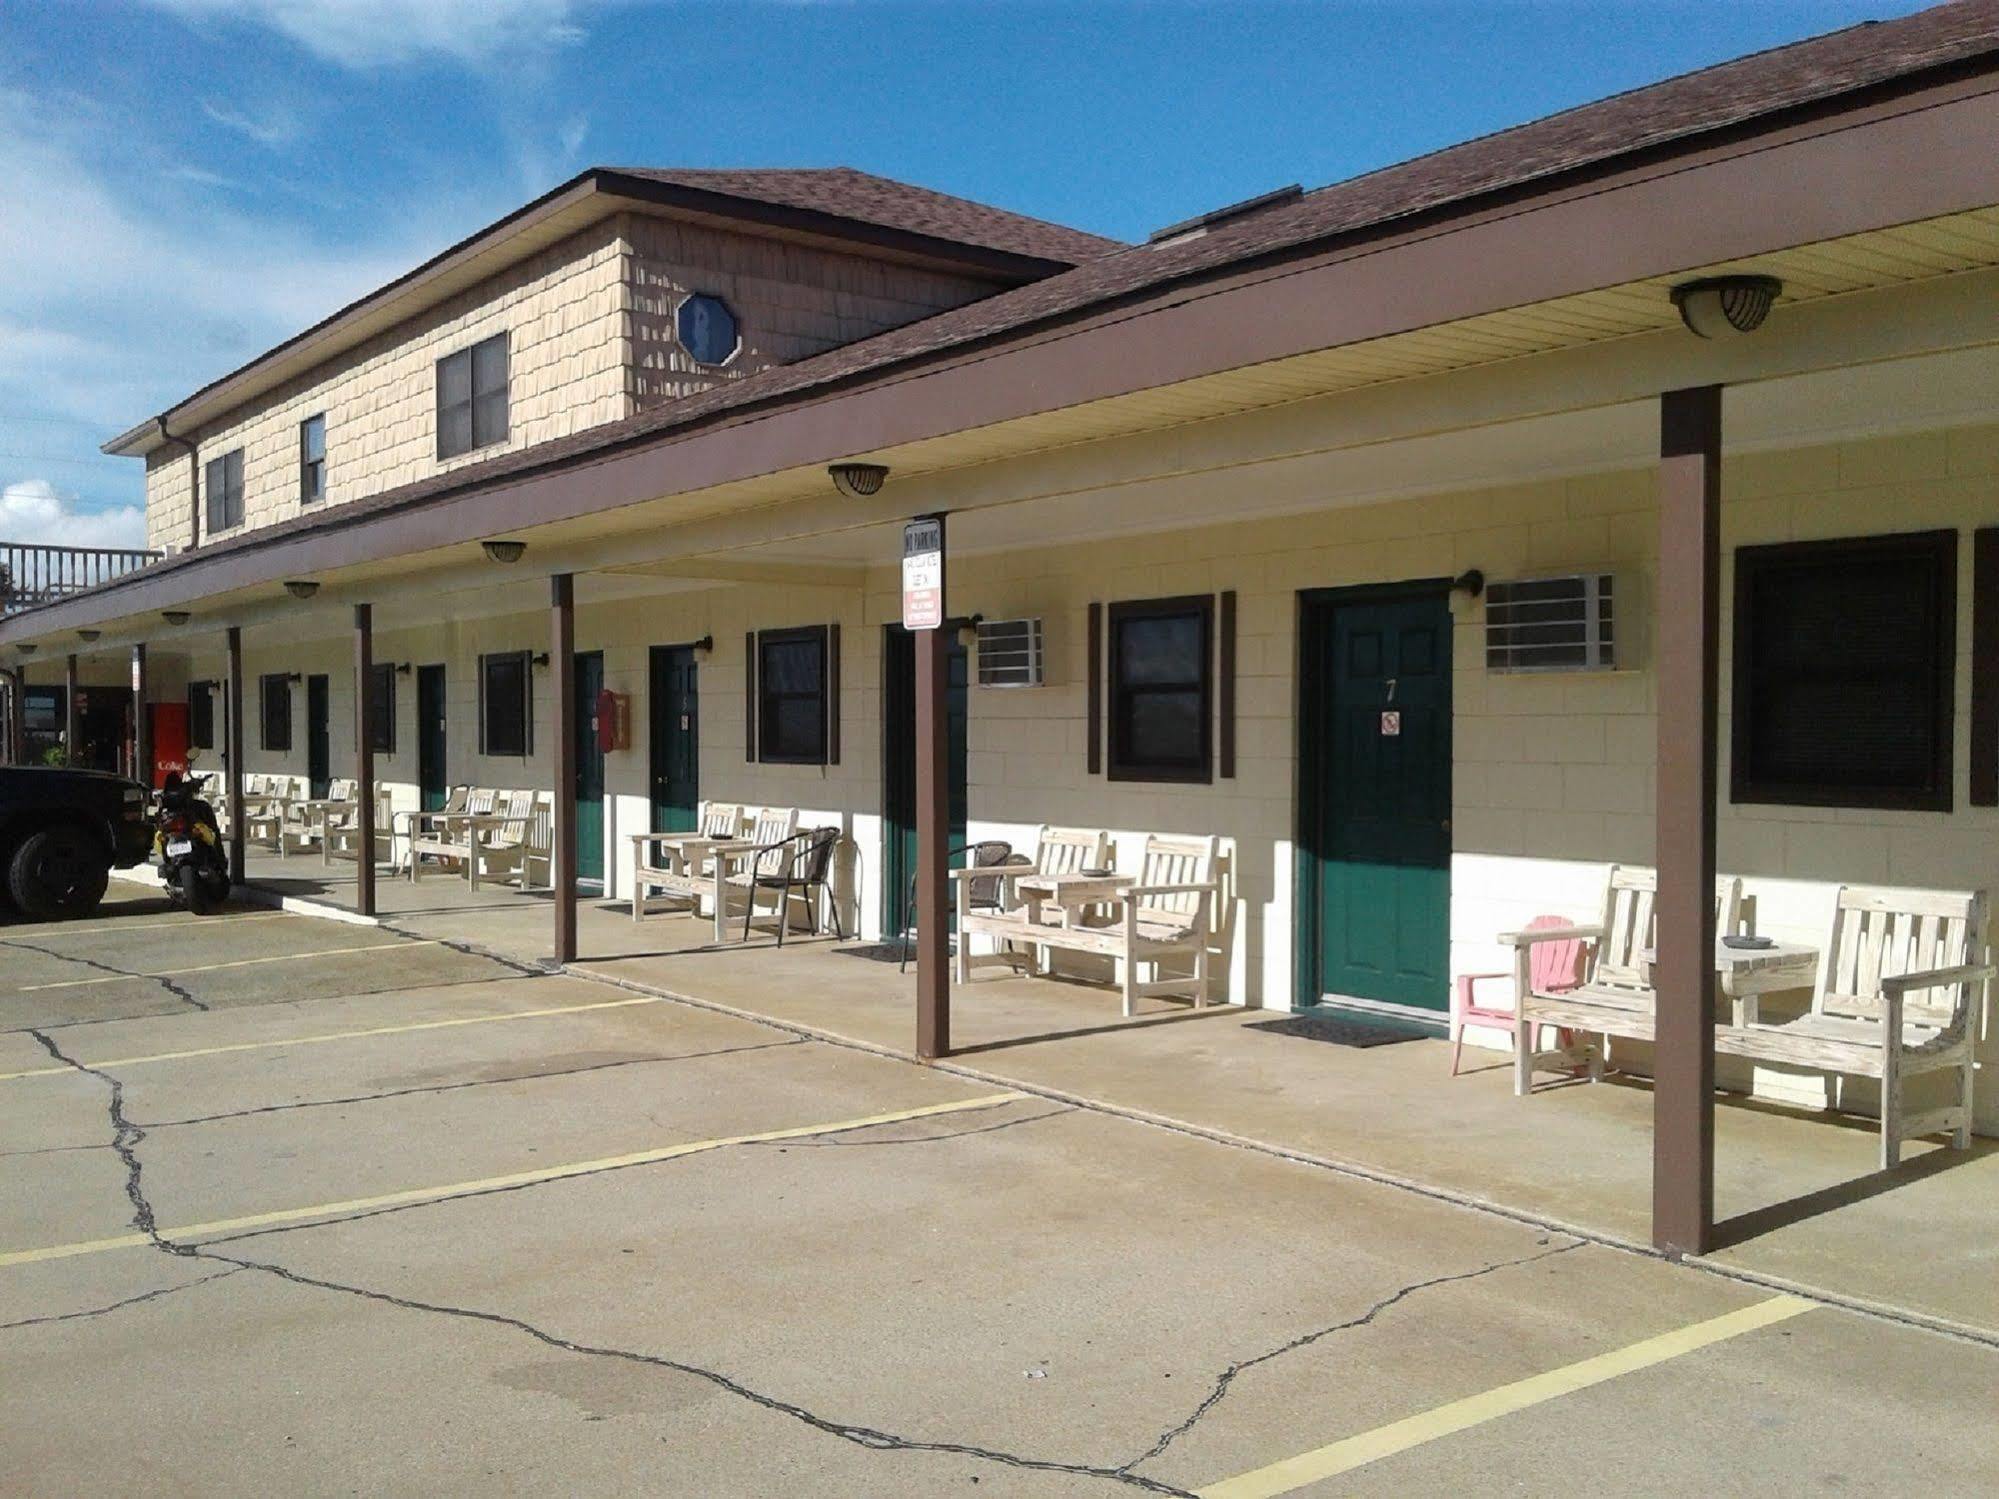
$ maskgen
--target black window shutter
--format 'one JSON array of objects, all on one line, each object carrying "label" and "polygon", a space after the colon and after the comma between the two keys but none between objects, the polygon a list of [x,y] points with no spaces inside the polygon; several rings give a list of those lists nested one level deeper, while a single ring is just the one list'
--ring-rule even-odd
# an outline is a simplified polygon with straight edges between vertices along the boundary
[{"label": "black window shutter", "polygon": [[825,715],[826,764],[835,765],[840,764],[840,688],[841,670],[840,647],[840,625],[836,622],[827,626],[824,653],[823,711]]},{"label": "black window shutter", "polygon": [[753,764],[758,760],[757,711],[758,706],[757,687],[757,637],[754,631],[745,633],[745,700],[744,704],[745,726],[745,761]]},{"label": "black window shutter", "polygon": [[1974,542],[1970,796],[1972,805],[1999,806],[1999,526],[1976,531]]},{"label": "black window shutter", "polygon": [[1231,590],[1221,593],[1218,626],[1218,679],[1216,688],[1218,709],[1218,773],[1221,778],[1233,779],[1235,775],[1236,743],[1236,625],[1237,593]]},{"label": "black window shutter", "polygon": [[1086,731],[1087,737],[1086,770],[1089,775],[1101,774],[1101,743],[1103,660],[1103,612],[1101,604],[1093,602],[1088,607],[1087,643],[1088,677],[1086,696]]},{"label": "black window shutter", "polygon": [[533,652],[521,651],[520,656],[522,726],[521,737],[524,759],[531,758],[534,752],[534,727],[535,721],[533,687]]},{"label": "black window shutter", "polygon": [[487,752],[487,726],[486,681],[487,657],[482,654],[478,659],[476,716],[478,728],[478,751],[483,757]]}]

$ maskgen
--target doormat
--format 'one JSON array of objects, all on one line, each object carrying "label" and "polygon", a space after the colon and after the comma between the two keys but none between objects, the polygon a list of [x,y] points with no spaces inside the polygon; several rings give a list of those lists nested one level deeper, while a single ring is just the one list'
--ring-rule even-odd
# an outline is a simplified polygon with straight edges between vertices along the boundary
[{"label": "doormat", "polygon": [[1251,1023],[1246,1029],[1325,1042],[1352,1048],[1369,1048],[1437,1036],[1436,1030],[1411,1022],[1404,1022],[1391,1018],[1351,1014],[1325,1015],[1298,1014],[1275,1020]]},{"label": "doormat", "polygon": [[[885,942],[832,948],[833,954],[855,957],[883,963],[902,964],[905,950],[899,942]],[[916,951],[913,943],[907,951],[912,967],[916,960]],[[955,942],[948,947],[950,952],[955,953]]]}]

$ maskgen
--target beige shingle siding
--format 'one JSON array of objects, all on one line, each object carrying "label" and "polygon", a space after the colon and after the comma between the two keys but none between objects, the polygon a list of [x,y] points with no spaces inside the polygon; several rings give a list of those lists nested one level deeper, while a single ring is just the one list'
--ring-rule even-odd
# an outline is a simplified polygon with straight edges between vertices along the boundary
[{"label": "beige shingle siding", "polygon": [[[298,428],[303,419],[325,413],[327,454],[325,506],[338,505],[579,431],[989,295],[991,282],[689,224],[631,214],[606,221],[342,355],[199,434],[201,461],[244,448],[244,527],[254,529],[299,515]],[[509,430],[507,440],[440,461],[436,455],[436,360],[503,331],[509,337]],[[737,356],[720,368],[697,365],[678,344],[673,323],[680,300],[695,290],[721,296],[736,314],[744,339]],[[187,461],[180,450],[161,449],[148,459],[148,521],[152,544],[185,543],[190,535]]]},{"label": "beige shingle siding", "polygon": [[[625,387],[623,243],[608,222],[549,248],[504,273],[367,342],[198,435],[202,461],[244,448],[244,525],[252,529],[299,514],[298,433],[299,423],[314,414],[326,414],[326,505],[336,505],[484,458],[627,416],[633,409]],[[436,457],[435,366],[437,359],[502,331],[509,336],[509,432],[506,440],[442,462]],[[186,456],[174,451],[164,465],[156,452],[148,464],[148,531],[155,541],[187,539]]]},{"label": "beige shingle siding", "polygon": [[[991,294],[998,286],[980,278],[936,272],[665,219],[634,216],[626,221],[630,242],[632,388],[639,408],[649,407],[870,336]],[[743,342],[735,357],[719,368],[697,364],[679,345],[673,322],[682,299],[698,291],[719,297],[729,305],[739,323]]]},{"label": "beige shingle siding", "polygon": [[146,493],[147,547],[157,550],[183,546],[189,541],[192,486],[188,456],[179,446],[158,447],[146,457]]}]

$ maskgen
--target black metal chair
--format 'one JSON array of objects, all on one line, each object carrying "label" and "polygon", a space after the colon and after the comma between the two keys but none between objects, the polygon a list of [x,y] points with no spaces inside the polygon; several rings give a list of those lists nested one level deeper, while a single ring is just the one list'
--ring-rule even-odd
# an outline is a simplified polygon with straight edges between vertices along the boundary
[{"label": "black metal chair", "polygon": [[743,855],[743,871],[729,880],[744,890],[744,941],[748,941],[758,890],[778,892],[778,946],[782,946],[787,933],[792,893],[797,892],[806,898],[809,931],[816,936],[819,931],[817,912],[819,895],[824,894],[837,936],[844,941],[844,930],[830,882],[832,859],[842,835],[836,827],[803,830]]},{"label": "black metal chair", "polygon": [[[1011,843],[998,840],[982,840],[950,848],[948,857],[966,856],[964,867],[973,869],[992,868],[997,869],[1030,862],[1023,857],[1014,856]],[[973,910],[1000,910],[1004,893],[1004,876],[995,873],[990,879],[974,879],[968,899]],[[906,972],[911,950],[910,936],[915,924],[917,909],[917,878],[912,874],[907,888],[900,935],[901,953],[899,972]]]}]

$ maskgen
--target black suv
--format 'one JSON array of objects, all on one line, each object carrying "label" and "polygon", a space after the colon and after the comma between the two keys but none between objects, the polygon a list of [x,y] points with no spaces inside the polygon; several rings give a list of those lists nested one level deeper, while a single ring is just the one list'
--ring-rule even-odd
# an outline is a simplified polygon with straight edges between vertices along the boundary
[{"label": "black suv", "polygon": [[110,869],[131,867],[145,862],[151,853],[153,831],[148,792],[137,782],[108,772],[44,767],[0,767],[0,891],[24,916],[39,920],[79,916],[93,910],[105,895]]}]

